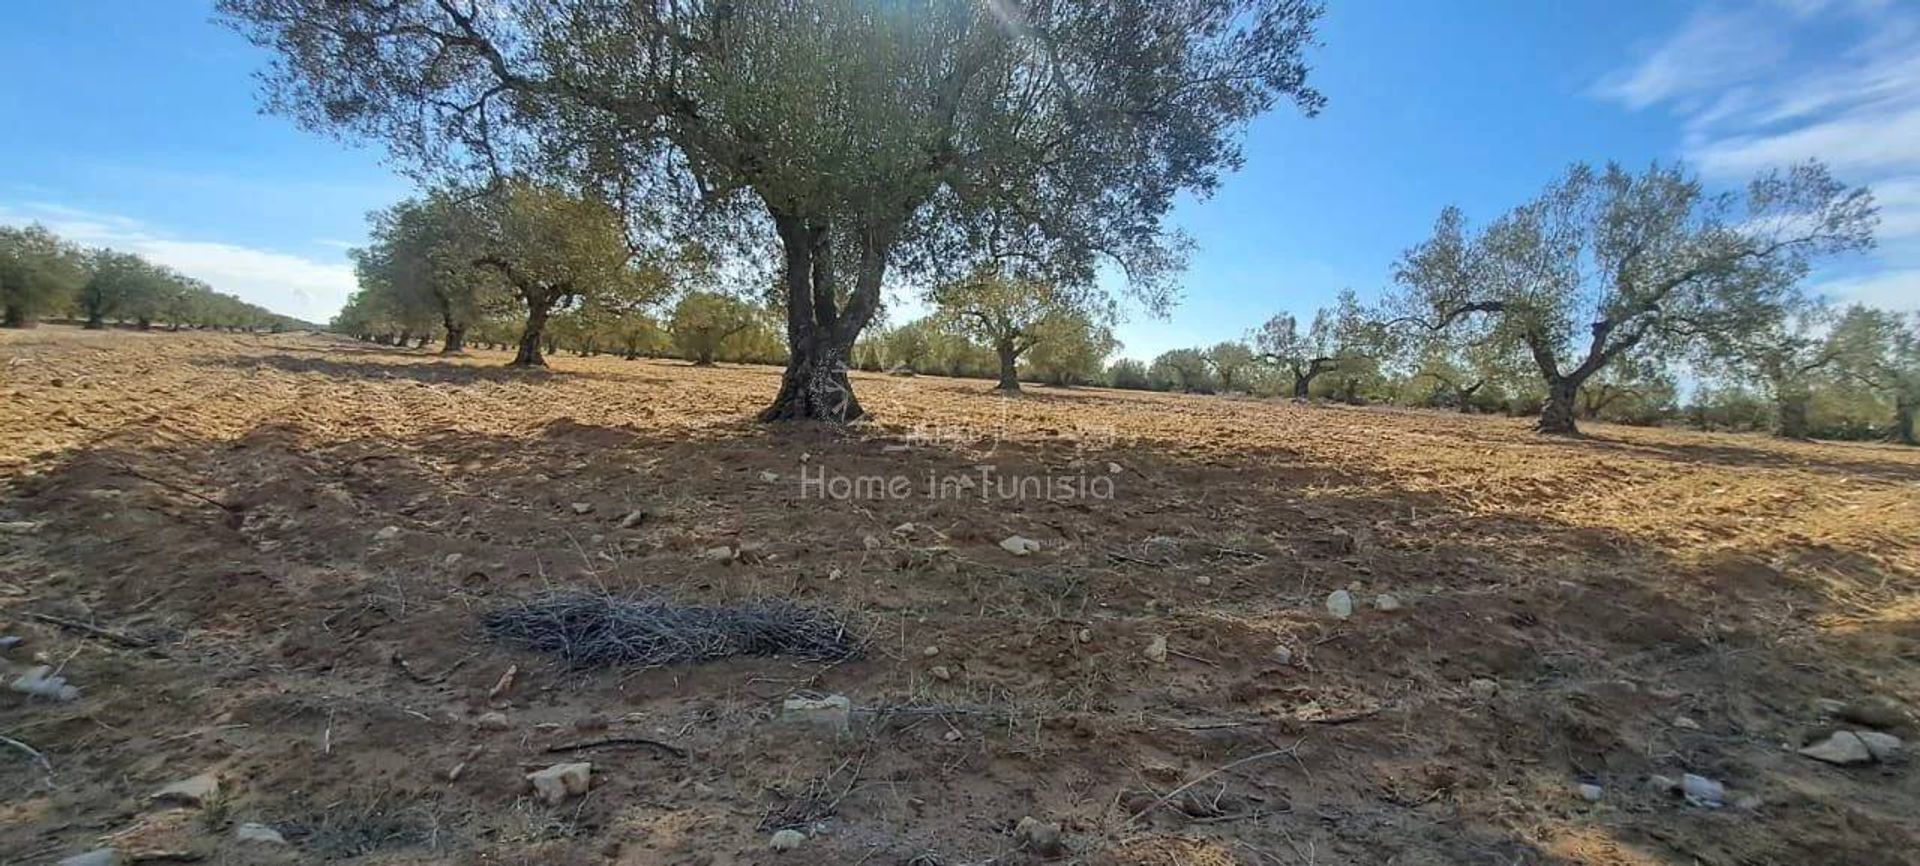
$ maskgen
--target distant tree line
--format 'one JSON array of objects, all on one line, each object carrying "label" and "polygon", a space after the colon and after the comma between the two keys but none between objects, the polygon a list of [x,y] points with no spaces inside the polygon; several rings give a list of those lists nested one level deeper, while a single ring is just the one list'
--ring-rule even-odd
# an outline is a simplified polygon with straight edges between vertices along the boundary
[{"label": "distant tree line", "polygon": [[132,253],[105,248],[87,248],[61,238],[43,226],[32,224],[24,227],[0,226],[0,325],[21,329],[52,319],[82,323],[88,329],[102,329],[113,323],[146,330],[158,326],[170,329],[286,330],[309,325],[216,291],[207,284]]}]

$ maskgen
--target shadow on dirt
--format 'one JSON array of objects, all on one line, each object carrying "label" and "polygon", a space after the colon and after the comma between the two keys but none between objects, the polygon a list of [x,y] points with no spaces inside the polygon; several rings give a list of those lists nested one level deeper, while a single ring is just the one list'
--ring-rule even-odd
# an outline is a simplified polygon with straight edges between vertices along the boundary
[{"label": "shadow on dirt", "polygon": [[[324,356],[282,353],[245,357],[222,357],[194,362],[245,371],[266,368],[292,373],[316,373],[338,379],[401,379],[433,384],[465,385],[479,383],[522,382],[543,382],[552,379],[575,378],[633,384],[637,386],[664,384],[666,380],[634,370],[613,375],[596,371],[517,367],[489,364],[464,363],[427,351],[415,352],[391,348],[349,350],[330,349]],[[337,356],[351,353],[361,354],[364,360],[341,360]]]},{"label": "shadow on dirt", "polygon": [[[275,423],[231,441],[81,452],[15,487],[8,518],[46,522],[0,565],[23,595],[0,610],[49,612],[155,645],[166,661],[36,627],[35,648],[76,652],[64,672],[85,689],[77,705],[8,703],[11,724],[61,768],[59,796],[44,796],[27,761],[0,765],[0,785],[24,815],[0,835],[0,859],[88,843],[125,798],[176,771],[245,757],[246,782],[231,814],[282,814],[286,790],[321,803],[371,784],[434,804],[432,845],[458,856],[602,863],[633,823],[699,813],[698,832],[649,836],[660,858],[761,848],[765,828],[798,814],[829,829],[810,842],[823,862],[1024,861],[1005,830],[1024,815],[1052,816],[1091,862],[1130,864],[1175,838],[1252,863],[1581,863],[1610,850],[1618,863],[1901,862],[1919,839],[1914,774],[1829,769],[1779,749],[1814,725],[1810,701],[1916,685],[1911,623],[1868,620],[1841,637],[1813,627],[1874,594],[1838,599],[1825,586],[1765,567],[1784,551],[1748,551],[1695,567],[1615,532],[1494,514],[1343,470],[1353,494],[1324,493],[1325,467],[1191,460],[1153,448],[1103,450],[1021,440],[890,452],[874,436],[735,422],[676,436],[555,419],[523,437],[444,431],[400,440]],[[766,660],[583,675],[482,640],[477,614],[557,587],[702,600],[779,597],[849,612],[867,622],[865,660],[821,666]],[[557,760],[545,750],[605,736],[607,726],[672,740],[700,761],[607,749],[594,752],[594,796],[558,811],[509,800],[523,770]],[[270,355],[261,364],[286,371],[438,382],[494,381],[528,374],[496,368]],[[864,736],[815,743],[770,719],[783,696],[843,692],[865,709]],[[1697,809],[1647,785],[1650,775],[1705,774],[1764,800],[1759,809]],[[1359,611],[1343,622],[1323,612],[1328,592],[1355,586]],[[493,701],[507,706],[513,730],[491,733],[474,721]],[[1038,540],[1039,553],[1015,557],[997,544],[1015,532]],[[1582,777],[1604,784],[1600,805],[1572,795]],[[1169,638],[1163,661],[1142,657],[1153,636]],[[1394,593],[1404,610],[1375,610],[1375,593]]]}]

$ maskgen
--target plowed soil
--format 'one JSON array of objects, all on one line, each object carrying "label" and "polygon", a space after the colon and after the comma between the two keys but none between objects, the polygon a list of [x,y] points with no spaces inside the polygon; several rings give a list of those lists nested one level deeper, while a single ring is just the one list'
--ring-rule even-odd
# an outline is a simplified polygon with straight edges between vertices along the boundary
[{"label": "plowed soil", "polygon": [[[136,858],[222,863],[835,864],[1898,864],[1920,852],[1920,780],[1904,759],[1843,769],[1795,753],[1834,726],[1815,701],[1895,704],[1877,725],[1914,743],[1909,710],[1920,696],[1920,450],[1595,426],[1579,441],[1537,437],[1522,420],[1191,396],[1040,387],[1008,399],[974,381],[856,375],[873,422],[842,431],[753,424],[778,383],[777,369],[561,356],[549,372],[507,371],[496,352],[451,359],[318,337],[86,332],[46,327],[0,335],[0,631],[25,640],[2,656],[9,675],[45,663],[81,690],[70,703],[0,690],[0,833],[0,863],[43,863],[106,844]],[[836,612],[855,624],[865,652],[839,664],[756,657],[649,669],[577,670],[485,637],[480,615],[555,588],[706,602],[778,597]],[[552,807],[523,789],[523,774],[566,759],[592,762],[592,790]],[[844,737],[780,718],[784,698],[845,694],[855,711]],[[158,787],[205,771],[223,784],[199,809],[150,803]],[[1693,805],[1648,781],[1691,772],[1725,783],[1725,806]],[[1061,826],[1060,849],[1025,847],[1013,829],[1024,816]],[[288,847],[235,841],[241,822],[272,824]],[[791,853],[767,847],[782,827],[809,837]],[[1325,610],[1337,588],[1356,600],[1350,620]],[[1016,534],[1040,546],[1018,557],[999,545]]]}]

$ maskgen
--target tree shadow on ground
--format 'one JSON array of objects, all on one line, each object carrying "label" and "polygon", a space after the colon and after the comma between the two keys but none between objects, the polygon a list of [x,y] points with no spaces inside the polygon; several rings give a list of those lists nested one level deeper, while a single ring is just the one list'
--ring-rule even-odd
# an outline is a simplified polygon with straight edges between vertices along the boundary
[{"label": "tree shadow on ground", "polygon": [[1859,455],[1857,459],[1841,459],[1828,456],[1810,456],[1795,450],[1803,442],[1777,441],[1771,449],[1718,442],[1660,442],[1636,441],[1599,433],[1590,433],[1572,442],[1578,447],[1602,451],[1618,451],[1640,456],[1656,456],[1679,464],[1702,463],[1724,466],[1842,472],[1898,482],[1920,482],[1920,450],[1888,444],[1821,442],[1824,447],[1849,449]]},{"label": "tree shadow on ground", "polygon": [[[623,371],[617,375],[588,370],[556,370],[551,368],[465,363],[450,359],[440,363],[420,363],[443,356],[425,352],[418,354],[392,351],[365,351],[367,360],[341,360],[334,357],[342,350],[331,349],[324,355],[306,355],[283,353],[241,357],[222,357],[197,361],[202,364],[245,370],[267,368],[293,373],[316,373],[338,379],[403,379],[426,383],[463,385],[484,382],[537,382],[552,378],[578,378],[590,380],[629,383],[636,385],[664,384],[666,380],[635,371]],[[376,359],[391,356],[392,361]]]},{"label": "tree shadow on ground", "polygon": [[[1816,697],[1848,697],[1916,684],[1911,620],[1866,620],[1841,637],[1815,626],[1860,602],[1765,565],[1783,552],[1757,550],[1694,566],[1614,531],[1474,511],[1349,468],[1347,493],[1321,490],[1322,468],[1194,460],[1158,448],[1085,449],[1087,463],[1124,462],[1110,495],[1006,495],[980,474],[981,451],[961,444],[890,453],[871,435],[737,422],[674,434],[552,420],[521,436],[442,431],[398,438],[271,423],[232,440],[84,451],[13,487],[6,508],[45,524],[0,564],[27,595],[7,605],[97,624],[166,652],[162,660],[36,628],[35,644],[80,649],[64,672],[87,691],[78,705],[24,704],[14,718],[61,770],[59,795],[17,794],[27,817],[0,835],[0,856],[89,843],[134,784],[244,754],[247,777],[234,814],[274,814],[287,790],[321,803],[376,782],[433,804],[455,856],[599,863],[631,822],[683,815],[805,815],[831,829],[811,842],[822,861],[1016,858],[1004,829],[1025,814],[1065,819],[1090,862],[1116,862],[1174,837],[1271,862],[1414,862],[1584,863],[1610,850],[1615,862],[1902,862],[1920,836],[1914,775],[1834,770],[1781,751]],[[850,612],[868,624],[866,659],[827,667],[752,659],[677,670],[577,672],[479,638],[476,613],[550,589],[661,594],[692,601],[774,596]],[[692,749],[697,765],[647,751],[593,750],[595,795],[567,808],[568,831],[541,835],[501,796],[554,745],[601,737],[606,725]],[[768,718],[784,695],[845,692],[862,707],[889,706],[850,740],[813,741]],[[1759,811],[1696,809],[1646,785],[1649,775],[1705,774],[1766,798]],[[699,836],[659,835],[660,857],[764,845],[765,820],[706,817]],[[1064,477],[1060,443],[1000,440],[990,455],[999,477]],[[521,672],[505,689],[513,731],[491,733],[474,722],[510,663]],[[908,494],[833,496],[830,478],[907,478]],[[1342,622],[1321,610],[1328,592],[1360,583],[1359,612]],[[35,792],[37,769],[21,761],[0,767],[0,788]],[[1016,557],[996,545],[1015,531],[1040,540],[1040,553]],[[289,355],[297,370],[368,376],[372,362],[316,367]],[[1581,776],[1606,784],[1597,806],[1570,795]],[[1404,611],[1373,610],[1374,591],[1402,597]],[[1141,656],[1155,634],[1170,639],[1164,661]],[[1910,588],[1916,575],[1901,573],[1866,577]],[[944,478],[981,479],[946,496]]]}]

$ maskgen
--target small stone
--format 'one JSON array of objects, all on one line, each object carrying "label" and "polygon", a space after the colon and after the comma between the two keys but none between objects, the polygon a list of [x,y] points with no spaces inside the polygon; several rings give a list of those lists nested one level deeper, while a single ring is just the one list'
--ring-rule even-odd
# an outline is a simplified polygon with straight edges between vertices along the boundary
[{"label": "small stone", "polygon": [[1016,556],[1026,556],[1040,549],[1039,542],[1017,535],[1013,535],[999,542],[999,546],[1004,550]]},{"label": "small stone", "polygon": [[1681,715],[1674,718],[1672,723],[1674,727],[1685,730],[1696,731],[1702,730],[1700,723],[1690,717]]},{"label": "small stone", "polygon": [[1468,688],[1470,693],[1475,699],[1483,701],[1491,700],[1498,694],[1500,687],[1497,681],[1487,678],[1477,678],[1469,681]]},{"label": "small stone", "polygon": [[1211,577],[1206,575],[1197,575],[1194,579],[1195,584],[1202,587],[1206,587],[1211,586],[1213,581]]},{"label": "small stone", "polygon": [[735,555],[734,548],[722,545],[706,549],[702,554],[702,557],[709,560],[723,562],[732,560]]},{"label": "small stone", "polygon": [[1648,786],[1657,793],[1669,796],[1679,789],[1680,783],[1670,777],[1662,775],[1653,775],[1648,778]]},{"label": "small stone", "polygon": [[1874,759],[1874,754],[1863,739],[1853,732],[1847,731],[1840,731],[1834,733],[1822,742],[1799,749],[1799,754],[1816,760],[1835,765],[1844,766],[1871,763]]},{"label": "small stone", "polygon": [[793,829],[783,829],[773,833],[769,841],[769,849],[778,852],[792,851],[800,847],[806,840],[805,834]]},{"label": "small stone", "polygon": [[1863,743],[1876,761],[1886,763],[1898,757],[1903,745],[1899,738],[1882,732],[1865,730],[1858,730],[1853,732]]},{"label": "small stone", "polygon": [[950,743],[957,742],[962,739],[963,735],[956,729],[949,729],[943,736],[943,740]]},{"label": "small stone", "polygon": [[768,483],[774,483],[779,481],[781,477],[779,473],[768,470],[762,470],[759,474],[760,481]]},{"label": "small stone", "polygon": [[38,531],[41,524],[37,522],[27,521],[5,521],[0,523],[0,533],[17,534],[30,534]]},{"label": "small stone", "polygon": [[629,512],[622,518],[619,524],[620,528],[625,529],[630,529],[639,526],[647,519],[648,515],[646,511],[637,509]]},{"label": "small stone", "polygon": [[447,554],[443,559],[443,565],[447,567],[453,567],[458,565],[463,558],[462,554],[456,552]]},{"label": "small stone", "polygon": [[1877,697],[1871,697],[1848,703],[1835,715],[1844,720],[1878,729],[1900,728],[1908,722],[1908,715],[1901,706],[1888,699]]},{"label": "small stone", "polygon": [[480,715],[476,720],[476,726],[482,730],[491,731],[505,731],[511,729],[511,724],[506,714],[498,711],[490,711]]},{"label": "small stone", "polygon": [[1764,804],[1763,799],[1757,795],[1750,794],[1740,797],[1734,804],[1736,808],[1745,811],[1758,811]]},{"label": "small stone", "polygon": [[1600,785],[1592,783],[1579,783],[1576,789],[1578,796],[1588,802],[1598,802],[1603,798],[1604,790]]},{"label": "small stone", "polygon": [[1146,658],[1155,663],[1165,663],[1169,655],[1168,639],[1163,635],[1154,635],[1143,653]]},{"label": "small stone", "polygon": [[1293,660],[1293,652],[1290,647],[1283,645],[1279,645],[1273,651],[1272,656],[1275,662],[1282,665],[1290,665]]},{"label": "small stone", "polygon": [[1347,590],[1342,589],[1331,592],[1326,600],[1325,606],[1329,613],[1338,619],[1344,620],[1349,618],[1353,612],[1353,601],[1351,593]]},{"label": "small stone", "polygon": [[390,541],[399,537],[402,531],[398,526],[389,525],[377,531],[374,536],[376,541]]},{"label": "small stone", "polygon": [[573,502],[570,507],[573,512],[578,515],[583,515],[591,513],[595,508],[590,502]]},{"label": "small stone", "polygon": [[1091,642],[1093,638],[1093,634],[1090,628],[1082,628],[1076,634],[1076,640],[1082,644],[1087,644]]},{"label": "small stone", "polygon": [[1119,474],[1124,471],[1122,466],[1116,462],[1110,462],[1106,463],[1108,474]]},{"label": "small stone", "polygon": [[272,827],[261,823],[249,822],[240,824],[235,831],[235,839],[242,842],[249,842],[276,845],[287,845],[287,841],[281,833]]},{"label": "small stone", "polygon": [[1813,708],[1817,714],[1824,716],[1838,716],[1847,711],[1848,706],[1846,702],[1834,699],[1822,698],[1813,700]]},{"label": "small stone", "polygon": [[1681,791],[1686,800],[1692,805],[1716,808],[1724,803],[1725,791],[1724,786],[1718,781],[1690,773],[1683,775],[1681,782]]},{"label": "small stone", "polygon": [[591,764],[586,762],[568,762],[554,765],[546,769],[527,774],[526,778],[532,785],[536,793],[550,805],[558,805],[570,797],[584,794],[590,786]]},{"label": "small stone", "polygon": [[1023,847],[1043,857],[1055,857],[1065,852],[1060,826],[1056,823],[1043,822],[1031,816],[1025,816],[1016,824],[1014,835],[1016,839]]},{"label": "small stone", "polygon": [[940,647],[933,645],[929,645],[922,650],[923,656],[931,658],[940,655]]},{"label": "small stone", "polygon": [[200,807],[207,801],[218,795],[220,788],[218,776],[209,771],[196,776],[169,784],[150,795],[150,799],[158,804],[192,807]]},{"label": "small stone", "polygon": [[819,698],[790,697],[783,702],[781,716],[783,721],[820,727],[839,733],[845,733],[850,729],[851,703],[847,696],[835,694]]},{"label": "small stone", "polygon": [[23,641],[22,637],[11,635],[0,636],[0,652],[9,651],[20,645]]},{"label": "small stone", "polygon": [[930,668],[930,675],[936,679],[944,682],[952,680],[952,674],[949,668],[943,665],[938,665]]},{"label": "small stone", "polygon": [[64,702],[76,700],[80,695],[79,688],[68,683],[65,677],[50,674],[53,669],[45,664],[31,668],[17,677],[9,684],[9,688],[13,691]]},{"label": "small stone", "polygon": [[118,851],[111,848],[103,848],[67,857],[58,861],[56,866],[119,866],[123,861]]},{"label": "small stone", "polygon": [[1391,594],[1378,594],[1374,600],[1374,606],[1378,610],[1386,612],[1399,611],[1402,607],[1402,603],[1397,597]]}]

